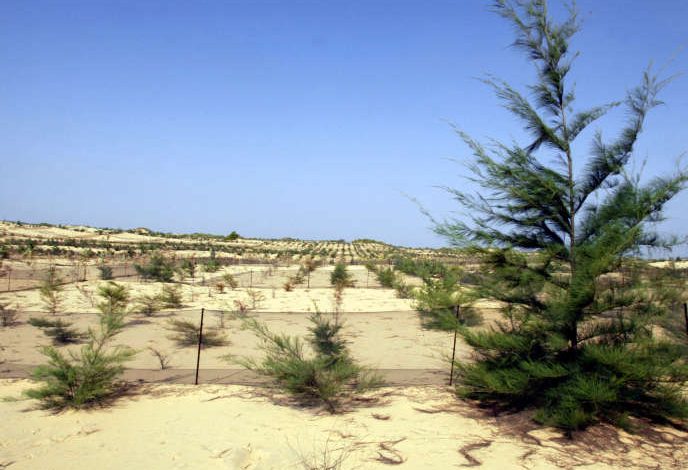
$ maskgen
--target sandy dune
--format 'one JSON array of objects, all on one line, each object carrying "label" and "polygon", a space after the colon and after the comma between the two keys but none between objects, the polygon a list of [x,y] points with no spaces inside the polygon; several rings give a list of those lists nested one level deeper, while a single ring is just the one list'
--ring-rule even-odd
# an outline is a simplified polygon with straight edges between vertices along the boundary
[{"label": "sandy dune", "polygon": [[417,469],[443,469],[476,466],[493,469],[610,468],[680,468],[688,456],[687,434],[668,428],[658,428],[641,438],[600,425],[571,442],[564,439],[554,430],[532,430],[526,416],[485,417],[470,406],[457,400],[447,389],[432,387],[386,388],[370,394],[367,401],[352,405],[352,410],[338,415],[329,415],[321,410],[299,406],[267,389],[236,386],[149,386],[115,402],[110,408],[55,414],[36,409],[34,400],[14,401],[32,384],[24,380],[1,380],[0,385],[0,423],[0,467],[12,469],[198,469],[303,469],[302,461],[321,456],[326,449],[333,458],[344,457],[343,469],[387,468],[403,461],[400,468]]}]

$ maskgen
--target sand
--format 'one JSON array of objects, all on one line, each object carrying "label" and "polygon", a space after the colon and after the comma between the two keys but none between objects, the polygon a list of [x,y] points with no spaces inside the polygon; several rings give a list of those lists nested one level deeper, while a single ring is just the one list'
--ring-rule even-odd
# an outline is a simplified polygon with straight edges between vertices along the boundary
[{"label": "sand", "polygon": [[456,399],[448,389],[440,387],[385,388],[369,394],[366,401],[351,404],[349,411],[333,416],[319,408],[307,408],[262,388],[211,385],[191,386],[148,385],[115,402],[111,407],[81,411],[68,411],[56,414],[36,408],[36,401],[21,399],[21,392],[33,385],[27,380],[0,380],[0,467],[12,469],[194,469],[304,469],[302,461],[322,457],[326,450],[332,459],[344,458],[342,469],[388,468],[395,463],[407,469],[442,469],[478,466],[491,469],[610,468],[679,468],[688,456],[685,433],[666,427],[654,428],[651,434],[638,436],[598,425],[569,442],[553,429],[533,429],[526,415],[514,415],[495,418],[483,415],[471,406]]}]

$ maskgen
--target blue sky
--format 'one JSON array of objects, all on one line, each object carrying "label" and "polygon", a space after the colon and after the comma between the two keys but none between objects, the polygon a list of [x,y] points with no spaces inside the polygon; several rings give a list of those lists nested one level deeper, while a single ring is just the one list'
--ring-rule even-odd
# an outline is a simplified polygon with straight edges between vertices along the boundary
[{"label": "blue sky", "polygon": [[[238,232],[244,236],[330,239],[368,237],[408,246],[441,246],[445,242],[432,233],[429,222],[404,194],[417,198],[440,219],[458,208],[438,186],[464,187],[463,167],[449,160],[466,158],[468,151],[448,126],[451,121],[478,138],[524,139],[519,126],[477,78],[491,72],[521,88],[533,79],[533,70],[520,53],[509,46],[514,37],[508,24],[491,12],[486,1],[381,1],[83,1],[0,1],[0,219],[131,228],[141,226],[167,231]],[[580,0],[578,4],[583,25],[572,46],[581,52],[572,72],[581,106],[621,99],[651,61],[666,75],[688,71],[688,1]],[[668,103],[650,115],[637,154],[647,159],[646,176],[671,172],[679,155],[688,150],[688,75],[678,76],[661,97]],[[670,204],[663,230],[688,234],[687,193]],[[624,118],[619,110],[597,124],[611,138]]]}]

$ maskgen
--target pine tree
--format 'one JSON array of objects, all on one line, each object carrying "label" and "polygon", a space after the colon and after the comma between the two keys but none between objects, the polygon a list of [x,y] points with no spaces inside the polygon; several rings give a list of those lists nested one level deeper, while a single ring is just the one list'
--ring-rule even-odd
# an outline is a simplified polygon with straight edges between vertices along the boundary
[{"label": "pine tree", "polygon": [[[644,183],[627,170],[648,111],[660,104],[656,94],[667,84],[646,70],[640,85],[630,91],[624,100],[584,110],[574,110],[574,94],[567,82],[575,55],[569,49],[569,41],[579,28],[573,7],[563,22],[556,22],[550,17],[545,0],[518,1],[498,0],[495,10],[516,28],[515,46],[524,51],[537,70],[537,82],[528,88],[533,101],[502,80],[491,78],[486,80],[509,111],[521,121],[532,138],[526,145],[493,142],[487,147],[459,130],[459,135],[472,151],[474,180],[483,188],[477,194],[448,189],[471,217],[466,220],[448,220],[435,227],[456,246],[471,247],[483,260],[485,270],[478,293],[483,297],[500,301],[505,319],[489,330],[477,331],[461,328],[463,338],[475,351],[476,361],[458,366],[459,394],[498,408],[535,407],[538,422],[558,426],[570,432],[601,420],[625,425],[629,414],[654,418],[688,417],[688,403],[681,389],[688,378],[688,368],[674,344],[653,338],[653,327],[666,311],[665,293],[632,268],[643,263],[630,263],[631,257],[650,247],[670,247],[675,239],[662,238],[649,225],[663,219],[663,206],[685,187],[688,177],[686,169]],[[599,132],[595,133],[589,155],[574,155],[574,143],[583,130],[616,106],[626,107],[628,119],[619,136],[610,142]]]}]

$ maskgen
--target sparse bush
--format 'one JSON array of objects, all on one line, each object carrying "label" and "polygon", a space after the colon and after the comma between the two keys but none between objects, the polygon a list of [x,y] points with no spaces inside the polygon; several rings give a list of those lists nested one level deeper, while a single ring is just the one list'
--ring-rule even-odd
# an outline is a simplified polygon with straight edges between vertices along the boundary
[{"label": "sparse bush", "polygon": [[140,296],[136,299],[137,303],[134,310],[147,316],[151,316],[158,311],[161,307],[161,301],[159,295],[153,295],[145,294]]},{"label": "sparse bush", "polygon": [[164,370],[169,368],[169,361],[170,363],[169,355],[153,347],[147,347],[151,353],[159,362],[160,370]]},{"label": "sparse bush", "polygon": [[347,269],[346,265],[342,263],[337,263],[330,277],[330,283],[336,288],[354,287],[354,282],[350,274]]},{"label": "sparse bush", "polygon": [[171,285],[164,285],[158,298],[163,308],[181,308],[183,305],[183,299],[181,290],[179,286]]},{"label": "sparse bush", "polygon": [[31,317],[28,321],[29,324],[43,330],[46,336],[52,338],[54,343],[59,344],[67,344],[76,343],[82,340],[85,336],[85,334],[71,327],[71,323],[62,321],[61,319],[53,320],[42,318]]},{"label": "sparse bush", "polygon": [[245,314],[248,310],[248,305],[245,303],[239,300],[234,300],[233,303],[237,312],[240,314]]},{"label": "sparse bush", "polygon": [[273,378],[277,384],[289,392],[302,397],[322,401],[331,412],[336,412],[342,399],[353,393],[360,392],[380,383],[378,378],[370,375],[368,371],[356,363],[349,354],[345,341],[341,336],[342,325],[337,315],[329,317],[317,312],[309,318],[313,325],[309,330],[311,334],[308,339],[315,352],[314,357],[306,357],[301,339],[283,334],[272,333],[265,324],[255,319],[244,318],[244,327],[254,332],[262,342],[262,346],[265,356],[262,360],[240,359],[238,362],[249,369]]},{"label": "sparse bush", "polygon": [[219,294],[224,293],[225,285],[223,282],[219,282],[215,283],[215,288]]},{"label": "sparse bush", "polygon": [[180,267],[182,274],[186,274],[193,279],[194,277],[195,279],[196,264],[195,260],[191,259],[184,259],[181,263]]},{"label": "sparse bush", "polygon": [[126,286],[110,281],[107,284],[98,286],[97,294],[104,300],[97,304],[97,308],[103,313],[125,313],[129,302],[129,292]]},{"label": "sparse bush", "polygon": [[210,258],[209,261],[205,263],[204,268],[205,272],[211,273],[213,272],[217,272],[220,268],[221,266],[219,262],[216,258],[216,254],[214,250],[211,250],[210,254]]},{"label": "sparse bush", "polygon": [[403,280],[399,278],[394,282],[393,286],[396,291],[397,297],[403,299],[407,299],[412,297],[412,289],[410,285],[406,284]]},{"label": "sparse bush", "polygon": [[17,319],[18,314],[16,310],[9,307],[9,305],[0,303],[0,324],[4,327],[9,327],[14,325]]},{"label": "sparse bush", "polygon": [[393,269],[388,267],[389,268],[384,268],[376,271],[376,275],[377,279],[381,286],[391,288],[393,287],[396,280],[396,274]]},{"label": "sparse bush", "polygon": [[294,287],[293,282],[290,277],[283,285],[283,289],[287,292],[291,292],[293,289]]},{"label": "sparse bush", "polygon": [[229,273],[225,273],[222,277],[223,280],[225,284],[233,290],[238,287],[238,282],[233,275],[233,274]]},{"label": "sparse bush", "polygon": [[82,296],[85,300],[86,299],[91,307],[95,307],[95,304],[93,296],[93,292],[91,291],[84,285],[81,286],[77,284],[75,286],[77,290]]},{"label": "sparse bush", "polygon": [[300,450],[296,450],[301,466],[304,470],[341,470],[345,462],[350,456],[353,450],[353,445],[343,446],[340,444],[333,446],[329,436],[321,448],[315,448],[312,452],[306,453]]},{"label": "sparse bush", "polygon": [[147,264],[144,265],[134,264],[135,269],[140,276],[145,279],[152,279],[161,282],[169,282],[173,279],[174,273],[174,263],[168,260],[161,254],[156,252],[152,255]]},{"label": "sparse bush", "polygon": [[261,302],[265,300],[265,296],[262,291],[257,290],[253,289],[247,289],[246,292],[251,302],[252,309],[256,309]]},{"label": "sparse bush", "polygon": [[44,383],[41,387],[27,391],[25,395],[42,401],[44,406],[50,408],[63,408],[67,407],[80,408],[99,402],[113,395],[118,388],[116,380],[123,370],[123,363],[132,358],[135,353],[132,349],[122,346],[108,347],[108,343],[123,327],[124,314],[116,313],[101,314],[99,331],[89,330],[90,341],[78,352],[70,351],[67,355],[50,346],[42,349],[42,353],[49,359],[48,363],[35,369],[33,373],[33,378]]},{"label": "sparse bush", "polygon": [[[188,320],[169,319],[169,329],[175,333],[169,338],[175,341],[181,346],[190,346],[197,345],[199,340],[199,331],[200,325]],[[208,328],[203,330],[201,344],[205,347],[221,346],[227,344],[227,340],[222,332],[213,328]]]},{"label": "sparse bush", "polygon": [[101,281],[102,280],[109,280],[113,279],[113,271],[112,267],[103,264],[96,267],[99,271]]},{"label": "sparse bush", "polygon": [[[473,326],[479,324],[482,319],[479,313],[475,309],[467,307],[474,299],[475,295],[459,289],[458,280],[460,274],[456,273],[440,279],[424,278],[424,285],[417,293],[415,297],[415,308],[420,313],[422,325],[426,328],[448,331],[453,331],[462,326]],[[457,312],[456,307],[460,307]]]},{"label": "sparse bush", "polygon": [[55,267],[51,265],[39,289],[40,296],[48,311],[53,314],[58,312],[62,302],[62,285],[61,287],[62,280],[59,276]]}]

